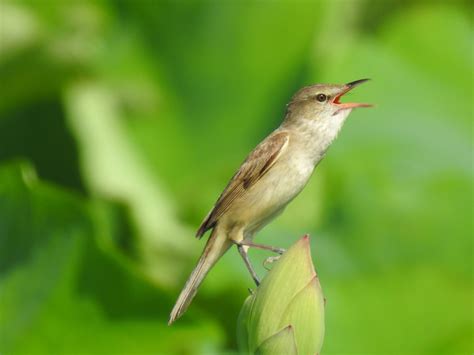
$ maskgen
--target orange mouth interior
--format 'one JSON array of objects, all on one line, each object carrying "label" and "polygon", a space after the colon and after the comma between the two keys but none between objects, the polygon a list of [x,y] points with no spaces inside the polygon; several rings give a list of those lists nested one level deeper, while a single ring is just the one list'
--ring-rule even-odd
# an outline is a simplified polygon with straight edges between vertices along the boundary
[{"label": "orange mouth interior", "polygon": [[345,92],[338,95],[334,98],[332,102],[335,104],[341,104],[340,99],[345,93]]}]

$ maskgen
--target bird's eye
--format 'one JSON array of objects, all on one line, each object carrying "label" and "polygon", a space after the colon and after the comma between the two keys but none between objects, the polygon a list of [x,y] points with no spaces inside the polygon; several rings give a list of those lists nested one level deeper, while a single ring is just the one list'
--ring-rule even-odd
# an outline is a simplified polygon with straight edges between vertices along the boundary
[{"label": "bird's eye", "polygon": [[318,93],[316,97],[317,101],[321,102],[325,102],[327,100],[327,96],[324,94],[320,93],[319,95]]}]

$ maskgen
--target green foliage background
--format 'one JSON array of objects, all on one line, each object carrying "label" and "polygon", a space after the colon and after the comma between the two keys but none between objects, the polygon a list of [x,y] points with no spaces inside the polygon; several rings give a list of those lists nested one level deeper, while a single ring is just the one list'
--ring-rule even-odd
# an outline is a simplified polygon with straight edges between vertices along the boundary
[{"label": "green foliage background", "polygon": [[[210,354],[236,351],[235,328],[238,313],[252,283],[236,252],[230,251],[208,277],[187,315],[172,327],[165,325],[170,308],[204,245],[192,235],[245,155],[280,122],[289,97],[301,86],[317,82],[342,83],[366,77],[374,80],[355,90],[350,99],[376,103],[375,109],[352,112],[341,134],[303,193],[293,202],[284,214],[260,233],[257,241],[287,247],[308,231],[312,236],[313,255],[327,300],[324,353],[473,353],[472,216],[472,148],[473,88],[472,5],[467,1],[432,2],[428,1],[202,1],[100,0],[94,1],[0,0],[0,354],[88,354],[173,353]],[[257,264],[267,255],[257,252],[251,255]]]}]

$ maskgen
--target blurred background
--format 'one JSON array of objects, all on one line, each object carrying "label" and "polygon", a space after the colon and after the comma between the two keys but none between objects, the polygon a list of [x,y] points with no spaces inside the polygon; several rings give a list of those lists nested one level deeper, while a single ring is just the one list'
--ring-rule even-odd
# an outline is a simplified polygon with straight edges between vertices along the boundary
[{"label": "blurred background", "polygon": [[[472,4],[468,1],[337,0],[333,1],[98,1],[0,0],[0,354],[219,354],[236,352],[235,328],[237,316],[252,282],[237,252],[231,250],[208,276],[187,314],[170,328],[166,324],[169,312],[205,243],[194,238],[195,231],[242,160],[259,141],[280,124],[291,95],[302,86],[320,82],[343,83],[367,77],[374,79],[351,93],[349,100],[376,103],[376,108],[354,111],[307,187],[280,218],[260,232],[256,241],[282,247],[290,246],[305,233],[310,233],[313,256],[327,301],[324,354],[473,353],[472,217],[473,195],[472,118],[473,79]],[[250,252],[262,276],[265,252]]]}]

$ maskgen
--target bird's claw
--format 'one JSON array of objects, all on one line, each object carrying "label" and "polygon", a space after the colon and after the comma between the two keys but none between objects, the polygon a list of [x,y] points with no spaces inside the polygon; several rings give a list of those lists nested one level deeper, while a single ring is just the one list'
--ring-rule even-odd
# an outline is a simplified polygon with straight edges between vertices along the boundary
[{"label": "bird's claw", "polygon": [[270,270],[270,268],[266,266],[276,261],[280,258],[281,255],[277,255],[279,256],[272,256],[265,259],[263,263],[263,267],[267,270]]}]

